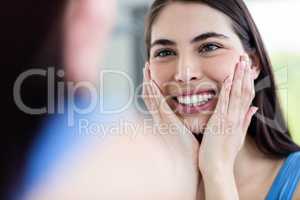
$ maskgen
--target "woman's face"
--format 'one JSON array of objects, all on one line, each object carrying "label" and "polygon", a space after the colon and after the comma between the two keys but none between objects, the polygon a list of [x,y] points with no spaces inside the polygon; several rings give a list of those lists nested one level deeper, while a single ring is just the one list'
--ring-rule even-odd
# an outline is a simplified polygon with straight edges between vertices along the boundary
[{"label": "woman's face", "polygon": [[245,53],[242,44],[237,35],[233,31],[230,19],[222,13],[203,4],[195,3],[172,3],[162,10],[152,27],[149,66],[151,77],[158,85],[165,96],[170,106],[180,118],[193,133],[201,133],[216,106],[218,94],[223,82],[228,76],[233,74],[236,65],[241,55]]}]

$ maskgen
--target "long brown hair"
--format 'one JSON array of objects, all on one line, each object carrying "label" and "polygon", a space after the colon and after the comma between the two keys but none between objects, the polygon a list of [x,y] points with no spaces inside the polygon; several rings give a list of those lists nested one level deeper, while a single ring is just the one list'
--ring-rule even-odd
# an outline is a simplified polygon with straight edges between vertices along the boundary
[{"label": "long brown hair", "polygon": [[300,151],[300,148],[291,138],[290,132],[284,119],[278,96],[276,89],[272,67],[269,57],[262,40],[261,36],[245,3],[241,0],[155,0],[150,9],[145,24],[145,42],[147,57],[149,61],[150,53],[150,49],[152,26],[157,17],[166,6],[174,2],[189,3],[201,3],[209,6],[227,15],[231,20],[233,29],[240,39],[245,50],[248,53],[254,57],[256,57],[261,67],[261,72],[259,76],[255,81],[255,87],[256,95],[253,101],[253,105],[257,106],[259,110],[255,117],[252,120],[248,130],[250,135],[254,140],[259,150],[268,156],[274,158],[282,158],[287,157],[291,152]]}]

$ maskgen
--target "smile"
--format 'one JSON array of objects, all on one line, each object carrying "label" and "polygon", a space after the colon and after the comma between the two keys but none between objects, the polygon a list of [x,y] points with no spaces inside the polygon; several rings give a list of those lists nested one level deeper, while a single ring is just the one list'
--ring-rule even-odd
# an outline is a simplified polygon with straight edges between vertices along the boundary
[{"label": "smile", "polygon": [[187,105],[190,106],[196,106],[203,105],[212,99],[215,95],[211,93],[205,93],[207,94],[195,95],[187,96],[183,96],[177,97],[177,101],[181,104]]},{"label": "smile", "polygon": [[213,90],[209,90],[205,91],[201,91],[196,93],[187,93],[173,98],[175,102],[175,110],[182,114],[192,114],[197,113],[201,111],[209,110],[212,108],[216,94],[217,93]]}]

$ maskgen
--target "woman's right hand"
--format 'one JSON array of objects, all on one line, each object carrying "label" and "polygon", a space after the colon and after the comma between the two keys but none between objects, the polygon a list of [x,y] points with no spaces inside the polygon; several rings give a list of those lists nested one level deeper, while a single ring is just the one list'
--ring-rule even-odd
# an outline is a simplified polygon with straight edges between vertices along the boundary
[{"label": "woman's right hand", "polygon": [[143,96],[144,101],[148,109],[152,116],[153,120],[153,125],[156,127],[155,132],[156,136],[164,143],[165,152],[167,152],[174,164],[174,168],[176,173],[174,175],[178,176],[180,184],[186,184],[182,187],[187,188],[186,183],[190,187],[194,189],[195,195],[197,189],[199,173],[198,166],[198,156],[199,144],[197,140],[190,130],[186,128],[186,127],[183,123],[169,106],[165,98],[159,88],[157,84],[151,78],[149,66],[147,63],[144,70]]}]

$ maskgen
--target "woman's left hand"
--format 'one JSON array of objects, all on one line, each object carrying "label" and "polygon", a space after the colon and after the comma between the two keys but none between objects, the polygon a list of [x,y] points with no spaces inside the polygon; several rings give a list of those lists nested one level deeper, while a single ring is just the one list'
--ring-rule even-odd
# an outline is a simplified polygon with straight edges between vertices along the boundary
[{"label": "woman's left hand", "polygon": [[209,120],[205,129],[199,152],[199,166],[202,176],[210,176],[210,174],[214,174],[216,170],[220,170],[225,173],[229,172],[233,174],[233,168],[236,157],[243,145],[248,127],[254,114],[256,113],[257,109],[256,107],[250,106],[255,96],[254,81],[251,71],[247,56],[242,56],[236,67],[233,78],[232,75],[225,80],[221,90],[215,112]]},{"label": "woman's left hand", "polygon": [[199,151],[199,169],[200,169],[205,190],[205,199],[211,200],[218,199],[227,200],[239,199],[239,196],[235,181],[234,172],[234,164],[238,153],[243,146],[246,134],[252,118],[257,111],[256,107],[250,106],[255,95],[254,85],[254,81],[248,60],[246,56],[242,56],[236,67],[233,77],[228,77],[223,83],[218,102],[214,113],[209,120],[206,126]]}]

